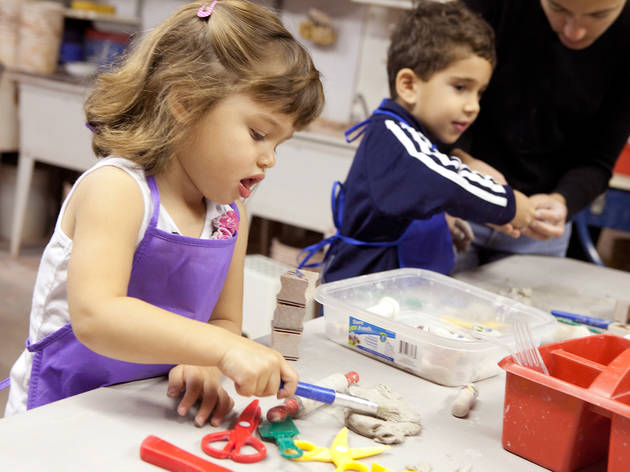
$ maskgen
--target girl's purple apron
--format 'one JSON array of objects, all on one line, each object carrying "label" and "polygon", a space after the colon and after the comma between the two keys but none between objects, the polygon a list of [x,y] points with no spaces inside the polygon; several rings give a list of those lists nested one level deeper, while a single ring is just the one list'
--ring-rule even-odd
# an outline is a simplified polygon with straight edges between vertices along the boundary
[{"label": "girl's purple apron", "polygon": [[[170,233],[157,229],[157,224],[160,205],[160,196],[154,176],[147,176],[153,204],[153,214],[144,237],[135,252],[128,290],[128,296],[137,298],[174,313],[205,323],[209,320],[225,281],[232,257],[237,235],[229,239],[208,240],[192,238]],[[102,356],[92,351],[78,341],[69,322],[67,325],[36,343],[26,342],[27,349],[34,354],[28,394],[27,408],[31,409],[66,397],[104,386],[167,374],[173,366],[169,365],[129,363]],[[212,343],[208,342],[208,349],[212,349]],[[235,203],[231,206],[238,213]]]}]

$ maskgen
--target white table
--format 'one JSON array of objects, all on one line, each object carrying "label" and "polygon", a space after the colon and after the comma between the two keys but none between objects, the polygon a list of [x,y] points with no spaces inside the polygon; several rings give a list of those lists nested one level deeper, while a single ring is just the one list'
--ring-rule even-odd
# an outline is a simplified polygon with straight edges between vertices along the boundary
[{"label": "white table", "polygon": [[603,267],[590,263],[568,258],[554,258],[542,256],[515,255],[456,274],[455,278],[475,285],[490,291],[511,297],[523,303],[532,305],[544,311],[559,310],[613,320],[616,302],[630,302],[630,272]]},{"label": "white table", "polygon": [[[144,471],[159,470],[139,460],[139,445],[148,434],[156,435],[186,450],[236,471],[296,471],[300,470],[333,471],[332,465],[309,462],[291,462],[282,458],[274,444],[267,443],[268,456],[263,462],[249,465],[208,458],[201,450],[199,444],[204,434],[217,429],[209,427],[196,428],[190,419],[181,419],[176,415],[173,400],[166,397],[166,384],[164,379],[153,379],[111,388],[102,388],[33,410],[25,414],[0,420],[0,456],[6,470],[33,471],[61,471],[78,470],[101,471]],[[326,339],[323,333],[323,318],[307,323],[296,368],[304,381],[315,381],[332,373],[355,370],[361,375],[360,384],[367,387],[380,383],[388,384],[401,393],[422,414],[423,430],[420,436],[407,438],[403,444],[394,446],[384,454],[361,460],[368,465],[375,462],[399,472],[409,465],[429,462],[435,471],[454,471],[461,466],[472,465],[472,471],[530,471],[543,469],[502,449],[500,440],[503,402],[504,375],[478,382],[481,397],[467,419],[457,419],[450,414],[450,405],[456,389],[439,386],[344,348]],[[328,446],[342,426],[334,408],[325,407],[302,420],[295,420],[301,437],[322,446]],[[350,431],[349,442],[350,447],[363,447],[376,444]],[[240,412],[251,400],[235,395],[235,411]],[[265,398],[260,401],[264,413],[278,402],[273,398]],[[234,393],[227,381],[225,386]]]},{"label": "white table", "polygon": [[[175,414],[175,402],[165,396],[166,384],[165,379],[151,379],[109,388],[102,388],[39,408],[20,415],[0,420],[0,456],[4,468],[23,472],[83,470],[98,471],[154,471],[158,469],[139,460],[139,445],[148,434],[156,435],[192,453],[205,457],[199,446],[202,436],[217,429],[206,426],[200,429],[193,426],[191,419],[182,419]],[[460,467],[472,466],[472,472],[535,471],[544,469],[504,450],[501,445],[504,374],[477,382],[480,393],[479,400],[466,419],[451,417],[450,408],[457,389],[440,386],[362,355],[329,341],[323,333],[323,318],[306,323],[300,350],[300,359],[295,365],[302,380],[314,382],[334,372],[358,371],[361,385],[367,388],[383,382],[404,395],[405,400],[421,414],[423,430],[420,436],[407,438],[405,442],[380,455],[362,460],[366,465],[376,462],[397,472],[410,465],[429,463],[435,472],[453,472]],[[542,293],[542,300],[563,309],[574,295],[571,291],[590,290],[593,299],[598,293],[604,300],[629,286],[630,274],[575,261],[544,257],[514,256],[462,275],[470,282],[497,288],[515,283],[535,282],[554,291]],[[327,447],[343,425],[334,408],[325,407],[302,420],[296,420],[300,438]],[[267,459],[252,465],[213,460],[235,471],[259,470],[280,471],[333,471],[332,464],[287,461],[281,457],[275,445],[269,442]],[[236,396],[229,381],[225,385],[235,400],[235,416],[249,403],[250,399]],[[372,446],[372,441],[351,432],[349,436],[349,447]],[[264,413],[278,402],[274,398],[265,398],[260,401]],[[584,470],[603,471],[601,464]],[[534,290],[531,297],[536,298],[538,292]]]}]

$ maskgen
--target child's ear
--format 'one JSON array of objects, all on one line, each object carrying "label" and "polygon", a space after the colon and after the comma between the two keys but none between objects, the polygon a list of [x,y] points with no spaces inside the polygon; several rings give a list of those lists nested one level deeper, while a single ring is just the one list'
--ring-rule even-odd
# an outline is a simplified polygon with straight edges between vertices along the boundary
[{"label": "child's ear", "polygon": [[418,83],[420,80],[413,70],[409,68],[400,69],[396,75],[395,85],[398,98],[410,106],[414,106],[418,98]]},{"label": "child's ear", "polygon": [[171,90],[167,96],[167,103],[169,110],[176,120],[181,123],[187,123],[189,113],[179,95],[176,91]]}]

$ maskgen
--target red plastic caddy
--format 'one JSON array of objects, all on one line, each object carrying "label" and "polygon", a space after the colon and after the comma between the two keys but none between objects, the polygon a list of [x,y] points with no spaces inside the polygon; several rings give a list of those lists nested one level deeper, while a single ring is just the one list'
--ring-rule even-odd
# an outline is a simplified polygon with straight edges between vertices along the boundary
[{"label": "red plastic caddy", "polygon": [[541,346],[539,350],[550,372],[549,376],[514,363],[511,357],[504,358],[499,364],[507,372],[506,379],[502,442],[505,449],[549,469],[560,472],[569,472],[603,460],[608,456],[608,472],[630,471],[630,340],[610,334],[602,334]]}]

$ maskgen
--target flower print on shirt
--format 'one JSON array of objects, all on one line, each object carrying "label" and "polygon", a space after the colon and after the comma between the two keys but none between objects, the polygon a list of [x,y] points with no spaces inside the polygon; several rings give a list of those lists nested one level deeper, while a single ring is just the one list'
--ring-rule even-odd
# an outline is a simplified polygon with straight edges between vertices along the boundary
[{"label": "flower print on shirt", "polygon": [[212,224],[213,232],[210,239],[230,239],[235,235],[238,228],[239,220],[237,213],[233,210],[230,210],[222,215],[212,219]]}]

